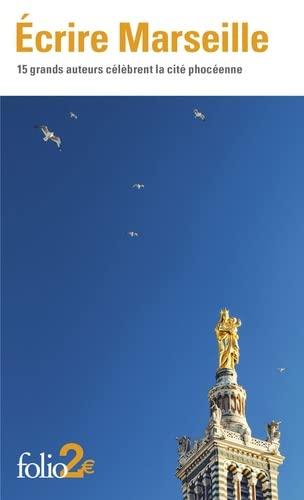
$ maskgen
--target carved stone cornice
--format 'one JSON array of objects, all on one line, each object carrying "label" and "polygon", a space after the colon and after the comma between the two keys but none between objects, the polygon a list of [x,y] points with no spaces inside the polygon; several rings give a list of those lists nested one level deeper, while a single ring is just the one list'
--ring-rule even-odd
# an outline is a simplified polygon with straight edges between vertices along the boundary
[{"label": "carved stone cornice", "polygon": [[267,448],[267,442],[253,438],[250,446],[246,446],[241,440],[238,434],[224,429],[225,439],[203,439],[196,449],[192,449],[184,459],[184,463],[177,468],[176,475],[181,480],[189,475],[197,468],[201,465],[208,456],[215,455],[219,459],[226,459],[255,467],[265,468],[265,463],[270,468],[274,470],[284,461],[283,455],[270,453]]}]

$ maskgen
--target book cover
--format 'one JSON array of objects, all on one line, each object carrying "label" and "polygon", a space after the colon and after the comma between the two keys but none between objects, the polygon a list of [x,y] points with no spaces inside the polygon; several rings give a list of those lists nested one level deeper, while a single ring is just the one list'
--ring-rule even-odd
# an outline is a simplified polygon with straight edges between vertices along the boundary
[{"label": "book cover", "polygon": [[181,4],[172,1],[144,4],[136,0],[74,4],[55,0],[51,3],[10,1],[1,18],[1,279],[1,467],[2,500],[271,500],[300,500],[304,486],[301,474],[301,383],[303,248],[303,91],[302,22],[298,3],[222,1]]}]

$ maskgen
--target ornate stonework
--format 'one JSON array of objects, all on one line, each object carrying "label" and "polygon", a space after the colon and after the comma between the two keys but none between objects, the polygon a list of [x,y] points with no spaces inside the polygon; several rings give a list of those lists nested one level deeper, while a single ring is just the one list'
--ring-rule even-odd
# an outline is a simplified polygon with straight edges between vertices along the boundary
[{"label": "ornate stonework", "polygon": [[[208,392],[210,414],[204,437],[193,442],[187,437],[178,438],[179,450],[179,460],[176,475],[182,481],[183,500],[242,500],[247,498],[251,500],[278,500],[277,485],[278,468],[285,458],[279,452],[280,441],[279,422],[273,421],[267,425],[267,438],[263,440],[252,437],[250,428],[246,419],[246,392],[243,387],[238,384],[236,371],[230,367],[221,367],[221,361],[220,366],[216,373],[216,383]],[[237,335],[237,328],[242,323],[234,318],[229,318],[229,312],[224,309],[221,313],[220,320],[217,326],[218,331],[229,332],[233,335]],[[236,362],[239,354],[233,358]]]}]

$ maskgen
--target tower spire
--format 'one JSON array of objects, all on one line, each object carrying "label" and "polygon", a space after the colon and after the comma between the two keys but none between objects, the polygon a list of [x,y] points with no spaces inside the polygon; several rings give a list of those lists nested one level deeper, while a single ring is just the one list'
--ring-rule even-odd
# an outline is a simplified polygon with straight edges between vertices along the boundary
[{"label": "tower spire", "polygon": [[220,316],[215,328],[215,331],[218,343],[219,359],[219,367],[216,373],[216,383],[209,391],[208,396],[211,419],[208,426],[209,432],[212,425],[212,409],[215,403],[221,412],[221,428],[237,432],[248,442],[251,435],[251,431],[246,419],[245,411],[246,397],[247,397],[245,389],[237,383],[237,374],[234,366],[239,362],[239,358],[238,329],[241,325],[241,320],[237,318],[229,316],[229,310],[225,308],[220,311]]},{"label": "tower spire", "polygon": [[178,439],[179,464],[177,470],[177,477],[182,481],[183,500],[267,500],[278,500],[277,487],[277,469],[284,459],[279,451],[280,439],[279,422],[273,421],[267,426],[267,437],[264,441],[251,437],[251,430],[246,419],[246,391],[237,381],[237,374],[235,367],[239,360],[238,329],[241,325],[241,320],[229,316],[229,309],[222,309],[215,330],[218,346],[219,360],[215,383],[208,392],[209,412],[209,418],[204,437],[192,442],[186,435]]}]

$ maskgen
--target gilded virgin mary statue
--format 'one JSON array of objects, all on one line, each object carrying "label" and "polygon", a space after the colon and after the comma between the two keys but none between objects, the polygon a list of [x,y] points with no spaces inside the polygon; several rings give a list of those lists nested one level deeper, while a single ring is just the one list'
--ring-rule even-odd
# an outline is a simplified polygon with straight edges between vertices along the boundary
[{"label": "gilded virgin mary statue", "polygon": [[217,337],[219,352],[219,368],[227,368],[234,369],[239,360],[238,329],[241,325],[241,321],[237,318],[229,317],[229,311],[226,309],[222,309],[220,312],[220,318],[215,328],[215,332]]}]

